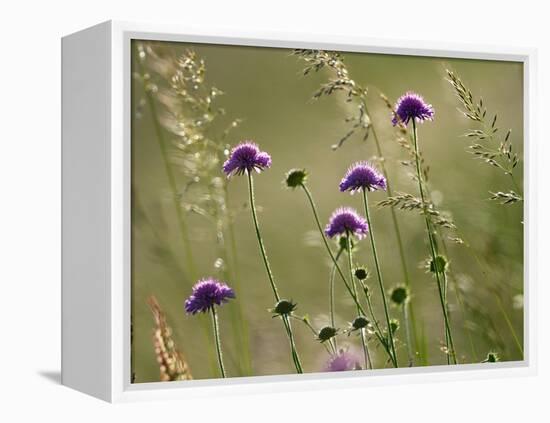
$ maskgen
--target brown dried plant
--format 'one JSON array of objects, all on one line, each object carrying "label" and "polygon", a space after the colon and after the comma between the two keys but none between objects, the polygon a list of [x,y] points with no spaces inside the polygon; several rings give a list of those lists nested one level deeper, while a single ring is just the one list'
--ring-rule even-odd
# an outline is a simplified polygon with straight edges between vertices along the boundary
[{"label": "brown dried plant", "polygon": [[153,333],[153,343],[156,357],[159,365],[161,381],[174,381],[189,380],[193,379],[190,369],[182,353],[178,350],[172,337],[172,329],[167,325],[166,317],[157,300],[154,296],[150,296],[147,301],[153,315],[155,326]]}]

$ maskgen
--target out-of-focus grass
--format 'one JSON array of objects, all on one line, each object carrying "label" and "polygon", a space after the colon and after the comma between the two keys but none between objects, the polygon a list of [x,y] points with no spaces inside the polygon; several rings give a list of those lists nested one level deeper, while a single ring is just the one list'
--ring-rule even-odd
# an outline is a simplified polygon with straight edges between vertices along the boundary
[{"label": "out-of-focus grass", "polygon": [[[393,100],[409,89],[420,93],[436,108],[435,121],[419,126],[423,154],[431,169],[431,188],[442,209],[451,211],[454,221],[477,255],[477,261],[465,247],[449,243],[449,259],[465,300],[469,305],[465,323],[451,289],[449,296],[456,348],[460,362],[481,362],[489,350],[497,351],[503,360],[522,359],[495,295],[500,297],[502,307],[522,342],[523,308],[513,308],[514,298],[523,293],[523,205],[501,206],[489,200],[489,191],[506,189],[508,182],[502,173],[473,159],[465,150],[468,141],[460,136],[472,125],[457,111],[458,103],[449,84],[444,80],[446,66],[455,70],[477,95],[482,95],[489,108],[499,114],[500,126],[512,129],[514,147],[522,158],[523,140],[523,71],[521,63],[343,53],[353,78],[370,89],[369,108],[386,156],[386,163],[394,191],[416,192],[416,186],[398,160],[406,158],[401,148],[397,145],[387,108],[378,98],[378,89]],[[307,313],[318,327],[329,322],[328,281],[330,269],[325,251],[306,242],[316,230],[305,197],[282,187],[283,174],[292,167],[305,167],[309,173],[309,187],[315,195],[323,221],[337,206],[348,205],[361,209],[360,198],[338,192],[338,182],[351,162],[368,159],[376,153],[371,139],[350,138],[337,152],[329,148],[348,130],[344,120],[350,111],[343,98],[324,98],[313,103],[310,96],[327,77],[322,72],[303,78],[301,71],[303,64],[287,50],[247,47],[176,44],[169,45],[175,54],[191,47],[206,63],[208,81],[226,93],[219,101],[230,117],[245,120],[226,140],[232,145],[243,139],[253,139],[274,158],[272,168],[254,179],[263,235],[281,293],[297,302],[301,314]],[[184,279],[184,258],[161,156],[141,85],[133,83],[132,145],[133,191],[137,199],[133,222],[133,359],[136,382],[158,381],[159,373],[151,340],[154,324],[146,299],[155,294],[174,332],[173,337],[185,355],[195,378],[213,377],[207,358],[205,341],[196,317],[185,316],[183,303],[194,281]],[[285,332],[266,310],[274,305],[258,250],[247,202],[246,179],[235,177],[229,183],[230,207],[239,211],[235,223],[241,291],[236,293],[249,325],[253,368],[256,375],[293,373]],[[418,264],[429,256],[421,215],[398,211],[412,282],[412,290],[418,321],[424,325],[430,364],[447,363],[440,349],[444,339],[443,324],[435,282]],[[388,209],[373,209],[380,258],[387,286],[403,283]],[[199,274],[206,276],[215,274],[216,253],[214,232],[209,221],[195,214],[186,215]],[[295,322],[298,346],[306,372],[321,371],[327,353],[307,329]],[[230,335],[229,304],[219,310],[223,344],[228,375],[237,375],[237,349]],[[342,327],[356,315],[340,280],[336,282],[337,323]],[[373,269],[367,241],[361,241],[357,259]],[[472,355],[469,340],[462,326],[471,327],[477,356]],[[381,348],[373,348],[378,367],[384,364],[384,353]],[[397,352],[405,363],[406,348],[402,343]],[[382,200],[385,194],[372,193],[372,201]],[[359,346],[356,337],[340,340]],[[522,161],[517,172],[522,185]],[[402,320],[398,309],[391,312]],[[397,336],[404,341],[404,331]]]}]

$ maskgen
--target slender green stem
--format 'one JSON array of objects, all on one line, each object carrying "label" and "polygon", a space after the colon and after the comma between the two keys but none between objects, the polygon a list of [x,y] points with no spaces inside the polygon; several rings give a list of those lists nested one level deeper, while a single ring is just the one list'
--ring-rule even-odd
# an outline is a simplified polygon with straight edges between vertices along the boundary
[{"label": "slender green stem", "polygon": [[430,217],[427,210],[423,186],[423,182],[422,173],[420,168],[419,151],[416,123],[413,118],[413,138],[415,153],[415,157],[417,176],[425,221],[433,264],[437,282],[439,296],[444,318],[445,329],[447,345],[447,354],[451,354],[454,364],[457,364],[456,355],[450,325],[445,298],[444,299],[443,286],[440,277],[440,272],[437,265],[437,255],[431,227]]},{"label": "slender green stem", "polygon": [[[248,325],[244,316],[243,308],[241,302],[237,302],[231,309],[231,316],[233,332],[238,345],[239,359],[239,367],[242,375],[248,376],[252,375],[252,367],[250,353],[250,347]],[[234,233],[233,222],[230,216],[225,216],[220,229],[221,235],[218,237],[221,238],[221,253],[225,262],[224,268],[224,272],[231,281],[236,292],[240,292],[240,278],[238,272],[236,256],[236,242]],[[227,205],[228,200],[227,183],[224,188],[225,204]],[[226,242],[225,230],[227,233],[227,240]]]},{"label": "slender green stem", "polygon": [[405,326],[407,343],[407,348],[409,363],[409,367],[412,367],[414,363],[414,352],[412,347],[412,343],[410,327],[409,315],[408,311],[407,302],[405,302],[402,307],[403,309],[404,322]]},{"label": "slender green stem", "polygon": [[[467,327],[466,322],[466,308],[458,285],[457,280],[452,267],[451,266],[449,273],[449,277],[452,283],[452,287],[456,297],[464,323],[463,324],[463,328],[466,334],[469,341],[472,356],[472,360],[476,363],[478,355],[472,336],[471,330]],[[444,253],[448,258],[449,254],[447,244],[444,238],[440,232],[439,236],[440,240]]]},{"label": "slender green stem", "polygon": [[383,283],[382,274],[375,242],[374,231],[370,216],[367,195],[367,190],[363,188],[363,199],[368,227],[369,227],[369,236],[370,240],[377,274],[377,278],[381,294],[385,316],[386,320],[390,346],[396,363],[397,363],[397,358],[393,333],[391,329],[389,311],[386,296],[385,288]]},{"label": "slender green stem", "polygon": [[[398,247],[399,256],[403,274],[404,281],[406,286],[410,288],[410,278],[407,265],[405,252],[399,224],[394,207],[390,207],[390,213]],[[414,309],[412,301],[407,302],[408,312],[412,326],[414,342],[415,346],[419,344],[417,327]],[[389,197],[393,197],[392,187],[385,164],[385,160],[381,160],[380,167],[386,180],[386,190]],[[375,125],[371,123],[370,128],[375,144],[378,156],[384,158],[384,156],[376,129]],[[365,99],[364,105],[365,113],[370,116]]]},{"label": "slender green stem", "polygon": [[[333,263],[331,268],[329,282],[329,304],[331,324],[332,327],[336,327],[335,318],[335,277],[336,269]],[[336,337],[334,337],[332,341],[334,349],[337,351],[338,347]],[[343,251],[341,247],[336,255],[336,261],[338,261]]]},{"label": "slender green stem", "polygon": [[[334,265],[346,288],[356,305],[361,314],[365,316],[367,315],[357,296],[348,282],[330,247],[320,222],[316,206],[310,191],[305,184],[301,184],[302,189],[303,189],[310,204],[316,224],[326,249]],[[397,367],[397,364],[393,355],[384,339],[383,334],[377,331],[376,335],[381,344],[382,344],[394,366]]]},{"label": "slender green stem", "polygon": [[[252,212],[253,221],[261,255],[276,302],[280,301],[280,297],[276,286],[263,241],[260,230],[255,203],[253,178],[251,172],[247,172],[249,192],[249,199]],[[287,315],[283,315],[282,318],[289,340],[293,359],[297,373],[303,373],[302,366],[298,355],[290,322]]]},{"label": "slender green stem", "polygon": [[225,378],[226,376],[223,360],[221,345],[219,330],[218,318],[217,313],[215,307],[212,307],[211,310],[213,329],[217,354],[218,361],[222,378]]},{"label": "slender green stem", "polygon": [[[353,257],[351,241],[351,236],[350,232],[346,230],[348,264],[349,270],[350,278],[355,296],[357,296],[357,288],[356,283],[353,272]],[[361,329],[361,340],[364,356],[365,364],[365,368],[368,368],[368,362],[369,364],[368,355],[368,351],[365,336],[363,331]],[[361,314],[361,308],[357,307],[358,314]]]}]

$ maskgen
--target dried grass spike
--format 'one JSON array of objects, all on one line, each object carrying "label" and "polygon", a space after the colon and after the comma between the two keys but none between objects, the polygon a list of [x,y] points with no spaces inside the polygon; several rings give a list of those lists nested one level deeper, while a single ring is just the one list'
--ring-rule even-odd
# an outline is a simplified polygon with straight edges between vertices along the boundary
[{"label": "dried grass spike", "polygon": [[153,315],[155,322],[155,328],[153,332],[153,343],[157,360],[159,365],[161,381],[174,381],[189,380],[193,379],[188,365],[182,353],[178,350],[172,337],[172,330],[167,324],[166,317],[157,300],[154,296],[150,296],[147,301]]}]

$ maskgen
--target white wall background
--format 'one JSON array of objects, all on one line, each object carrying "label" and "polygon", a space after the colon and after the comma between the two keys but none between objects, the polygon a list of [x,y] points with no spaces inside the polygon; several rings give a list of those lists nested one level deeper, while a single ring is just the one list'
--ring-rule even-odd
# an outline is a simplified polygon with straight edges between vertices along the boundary
[{"label": "white wall background", "polygon": [[[550,64],[548,10],[543,1],[424,0],[332,1],[278,0],[268,1],[222,0],[218,1],[158,0],[34,1],[21,0],[2,3],[0,30],[0,251],[0,420],[8,422],[31,421],[91,422],[230,421],[351,421],[355,417],[367,422],[381,419],[432,422],[496,421],[509,422],[524,420],[547,421],[550,380],[549,311],[545,305],[550,297],[544,265],[548,255],[548,222],[545,211],[549,205],[547,188],[548,166],[543,158],[550,157],[550,140],[545,129],[548,109]],[[539,245],[534,253],[539,255],[539,376],[530,378],[415,385],[306,393],[297,393],[158,403],[148,403],[112,406],[59,386],[60,329],[60,36],[111,18],[125,20],[165,22],[218,27],[298,31],[406,39],[528,46],[539,48],[538,138],[539,162]]]}]

